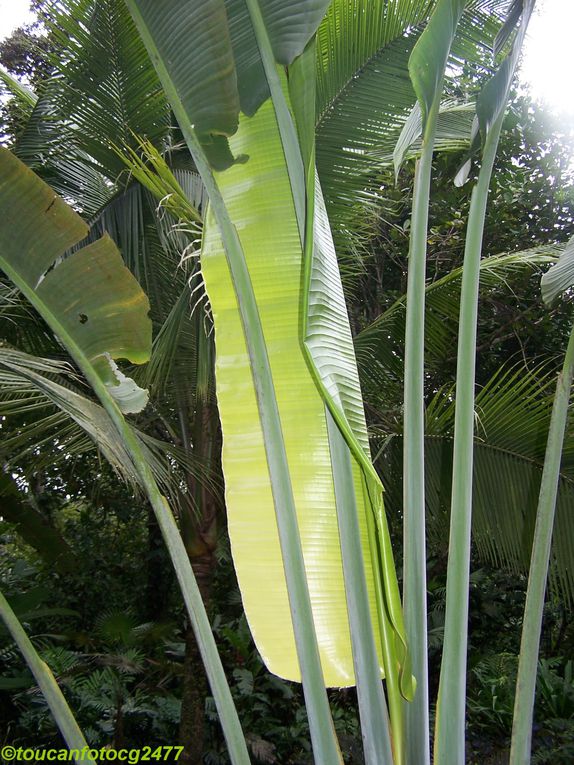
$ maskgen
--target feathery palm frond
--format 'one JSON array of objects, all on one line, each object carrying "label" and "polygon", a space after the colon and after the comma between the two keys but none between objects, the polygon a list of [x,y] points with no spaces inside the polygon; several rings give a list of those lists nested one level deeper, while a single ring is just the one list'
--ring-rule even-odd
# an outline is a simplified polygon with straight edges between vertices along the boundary
[{"label": "feathery palm frond", "polygon": [[[525,574],[528,569],[537,504],[553,398],[554,375],[541,369],[531,371],[521,367],[503,368],[477,393],[475,409],[477,425],[474,446],[473,539],[479,558],[495,565],[504,565],[518,574]],[[427,409],[425,452],[428,468],[426,472],[426,504],[430,544],[443,551],[448,534],[454,422],[454,389],[447,385],[437,393]],[[571,510],[574,500],[574,423],[570,420],[562,459],[550,577],[553,585],[569,603],[574,602],[574,531],[571,521]],[[396,434],[375,437],[383,447],[378,463],[387,491],[385,495],[388,507],[400,516],[401,510],[402,435]]]},{"label": "feathery palm frond", "polygon": [[16,148],[18,156],[37,171],[55,190],[75,202],[87,216],[95,214],[117,191],[116,182],[124,167],[113,146],[120,144],[136,146],[135,134],[143,136],[157,145],[162,143],[170,127],[170,111],[157,77],[124,3],[117,0],[83,0],[79,2],[63,1],[49,4],[47,22],[56,48],[50,59],[53,73],[45,85]]},{"label": "feathery palm frond", "polygon": [[[408,73],[407,65],[410,54],[435,4],[429,0],[354,1],[336,0],[331,6],[317,34],[318,68],[317,103],[317,164],[331,222],[338,236],[337,247],[344,250],[351,245],[350,220],[357,202],[369,204],[378,200],[377,169],[390,164],[397,139],[415,101],[415,95]],[[463,60],[485,62],[485,50],[497,34],[507,0],[472,0],[462,16],[450,59],[450,73],[458,71]],[[467,111],[453,111],[451,105],[438,120],[436,150],[456,150],[469,141],[472,114]]]},{"label": "feathery palm frond", "polygon": [[23,116],[29,117],[33,108],[37,101],[37,95],[31,88],[24,84],[0,67],[0,92],[5,93],[15,98],[19,108],[22,110]]},{"label": "feathery palm frond", "polygon": [[[405,308],[406,296],[401,296],[373,322],[355,337],[355,348],[364,386],[368,390],[376,390],[390,378],[402,379],[405,325]],[[462,267],[457,267],[445,276],[427,285],[426,292],[425,336],[427,364],[436,368],[452,351],[452,343],[457,333]],[[538,269],[542,266],[557,261],[561,247],[550,245],[521,252],[491,256],[483,259],[481,263],[481,289],[484,295],[489,290],[500,286],[521,274]]]},{"label": "feathery palm frond", "polygon": [[[135,490],[141,490],[133,462],[104,409],[82,391],[79,379],[68,363],[33,357],[18,351],[1,347],[0,352],[0,415],[18,419],[8,428],[4,427],[5,434],[2,440],[3,459],[9,464],[32,465],[34,469],[68,463],[83,454],[99,450],[119,476]],[[183,502],[184,482],[182,476],[187,473],[210,485],[217,486],[209,469],[182,449],[153,437],[132,426],[132,430],[138,439],[153,473],[165,492],[176,501]]]}]

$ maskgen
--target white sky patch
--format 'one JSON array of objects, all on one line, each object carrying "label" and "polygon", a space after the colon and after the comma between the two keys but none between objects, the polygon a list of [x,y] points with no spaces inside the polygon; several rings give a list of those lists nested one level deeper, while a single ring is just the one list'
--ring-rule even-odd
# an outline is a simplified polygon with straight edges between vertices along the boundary
[{"label": "white sky patch", "polygon": [[574,87],[572,83],[572,75],[574,71],[574,46],[572,36],[574,25],[574,0],[538,0],[529,27],[521,70],[521,81],[530,84],[532,95],[546,104],[553,113],[574,122]]},{"label": "white sky patch", "polygon": [[34,15],[29,12],[29,0],[0,0],[0,40],[10,35],[14,30],[23,25],[34,21]]}]

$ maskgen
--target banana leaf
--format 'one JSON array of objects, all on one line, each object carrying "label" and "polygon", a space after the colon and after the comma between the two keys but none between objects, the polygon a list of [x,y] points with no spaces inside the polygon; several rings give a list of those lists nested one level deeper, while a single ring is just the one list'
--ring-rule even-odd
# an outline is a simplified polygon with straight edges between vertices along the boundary
[{"label": "banana leaf", "polygon": [[[312,376],[301,347],[300,333],[302,252],[283,153],[272,104],[267,102],[251,120],[240,119],[240,130],[230,141],[233,152],[249,154],[251,160],[216,176],[231,217],[239,233],[252,278],[268,348],[293,483],[308,579],[326,684],[336,686],[353,685],[354,677],[327,430],[324,396]],[[215,322],[217,394],[224,435],[223,464],[232,551],[248,619],[259,650],[271,671],[294,681],[300,679],[276,520],[256,399],[243,329],[219,232],[211,213],[207,218],[202,253],[202,268]],[[341,334],[350,333],[347,316],[340,313],[341,286],[331,271],[335,291],[331,304],[315,312],[309,338],[325,355],[320,359],[322,384],[337,389],[337,376],[341,374],[332,345],[342,345]],[[361,526],[373,620],[377,624],[373,568],[367,537],[367,509],[371,512],[369,495],[359,459],[355,455],[353,471],[356,493],[362,507]],[[355,406],[348,418],[365,425],[356,381],[352,378],[346,384]],[[310,291],[316,303],[327,291],[313,282]],[[363,435],[361,448],[368,451]],[[321,315],[328,328],[320,326]]]},{"label": "banana leaf", "polygon": [[[405,652],[398,586],[389,560],[390,548],[382,508],[382,491],[369,457],[365,423],[348,320],[320,189],[316,206],[316,246],[307,289],[302,281],[304,258],[300,212],[302,206],[285,161],[284,137],[274,103],[266,101],[251,118],[240,113],[238,131],[231,135],[222,118],[220,134],[225,134],[230,156],[244,159],[222,168],[208,154],[220,199],[213,201],[204,226],[202,269],[215,323],[217,392],[224,436],[223,465],[232,550],[248,619],[260,652],[271,670],[286,678],[301,680],[287,591],[272,490],[252,364],[245,336],[244,322],[225,252],[226,236],[222,237],[215,216],[221,200],[239,239],[255,295],[278,404],[326,685],[343,686],[355,683],[327,427],[327,408],[331,411],[352,452],[355,492],[360,510],[360,525],[371,610],[382,673],[381,637],[378,626],[380,609],[388,609],[394,627],[393,650],[398,652],[397,664],[403,665]],[[201,105],[200,98],[191,107],[179,82],[186,74],[181,63],[175,63],[169,30],[177,24],[179,2],[172,0],[162,10],[145,0],[132,0],[128,3],[192,150],[201,142],[194,115]],[[301,54],[321,18],[320,3],[260,3],[255,15],[266,32],[274,56],[284,56],[284,63]],[[230,38],[237,71],[219,74],[241,85],[248,61],[254,66],[258,56],[252,50],[255,38],[244,13],[237,19],[241,3],[227,2]],[[373,549],[367,527],[376,520],[382,531]],[[204,57],[211,55],[207,37],[202,35],[194,41]],[[295,28],[308,30],[291,41],[279,40]],[[409,671],[403,673],[403,693],[411,695]],[[378,583],[381,558],[385,560],[385,584]],[[288,98],[284,77],[278,73],[283,94]],[[377,586],[385,603],[376,604]],[[290,53],[277,53],[284,42]],[[307,311],[307,330],[301,324]],[[235,94],[227,105],[235,107]]]},{"label": "banana leaf", "polygon": [[7,149],[0,149],[0,200],[6,221],[19,221],[19,236],[15,237],[11,225],[0,226],[0,266],[18,287],[29,297],[46,320],[51,321],[61,342],[69,347],[77,362],[81,356],[106,387],[124,413],[140,412],[148,401],[147,392],[120,371],[114,360],[122,358],[140,365],[148,360],[151,349],[151,322],[148,317],[149,302],[136,280],[125,266],[119,252],[110,237],[106,235],[99,240],[64,257],[67,251],[87,236],[89,227],[68,205]]}]

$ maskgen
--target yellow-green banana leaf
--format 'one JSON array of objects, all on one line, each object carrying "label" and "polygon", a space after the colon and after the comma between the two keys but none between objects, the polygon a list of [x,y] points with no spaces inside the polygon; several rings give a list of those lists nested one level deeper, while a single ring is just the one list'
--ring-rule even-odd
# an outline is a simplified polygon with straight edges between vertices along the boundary
[{"label": "yellow-green banana leaf", "polygon": [[[245,254],[260,313],[274,381],[293,486],[308,581],[325,680],[328,686],[353,685],[354,677],[325,410],[325,400],[308,365],[301,341],[303,298],[303,254],[285,161],[272,103],[268,100],[252,118],[241,117],[239,131],[229,140],[233,155],[247,155],[248,161],[215,175],[230,216],[237,230]],[[232,551],[247,617],[256,643],[268,667],[279,676],[294,680],[301,680],[294,639],[273,500],[251,369],[238,307],[219,232],[212,215],[208,214],[204,232],[202,268],[215,322],[217,392],[223,431],[223,464]],[[353,473],[358,504],[368,587],[376,639],[380,646],[374,590],[374,576],[367,535],[367,512],[372,512],[362,468],[354,458]],[[323,359],[322,374],[328,375],[328,358]],[[347,317],[340,328],[340,333],[349,332]]]}]

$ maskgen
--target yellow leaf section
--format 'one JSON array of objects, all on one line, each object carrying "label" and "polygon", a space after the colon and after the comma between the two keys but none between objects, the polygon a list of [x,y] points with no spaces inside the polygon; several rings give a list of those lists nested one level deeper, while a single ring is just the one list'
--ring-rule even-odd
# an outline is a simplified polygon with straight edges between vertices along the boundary
[{"label": "yellow leaf section", "polygon": [[[300,343],[302,271],[303,256],[285,161],[272,103],[268,100],[252,118],[241,117],[238,133],[229,140],[233,154],[246,154],[250,159],[215,176],[242,245],[255,292],[268,351],[288,457],[312,605],[326,686],[346,686],[355,684],[324,401],[307,366]],[[258,649],[269,669],[277,675],[300,682],[300,677],[272,494],[250,363],[235,295],[218,229],[210,212],[203,233],[202,268],[215,322],[217,394],[223,431],[223,466],[232,553],[248,621]],[[353,459],[353,469],[375,640],[380,647],[365,507],[369,507],[360,466]]]}]

